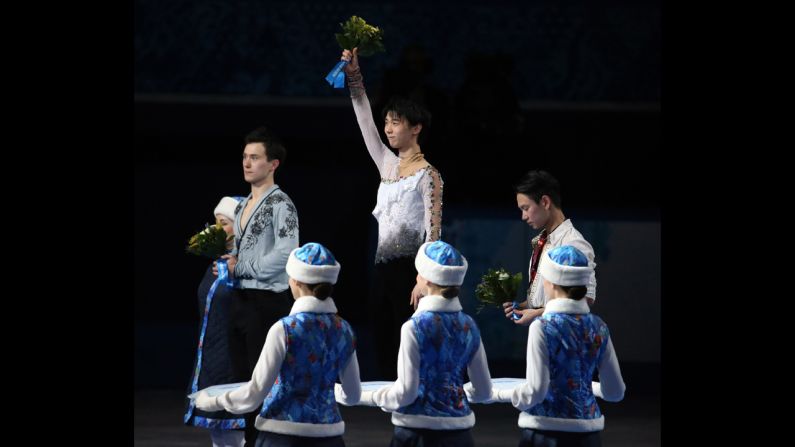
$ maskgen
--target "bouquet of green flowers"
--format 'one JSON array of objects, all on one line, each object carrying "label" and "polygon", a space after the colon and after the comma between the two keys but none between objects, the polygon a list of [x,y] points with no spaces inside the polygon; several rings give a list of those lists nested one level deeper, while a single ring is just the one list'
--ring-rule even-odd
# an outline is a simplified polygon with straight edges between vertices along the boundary
[{"label": "bouquet of green flowers", "polygon": [[510,301],[514,303],[514,307],[517,307],[516,299],[518,291],[522,281],[522,273],[520,272],[512,275],[503,268],[496,270],[489,268],[482,278],[481,283],[476,286],[475,292],[476,296],[480,303],[477,309],[478,314],[486,305],[493,305],[502,308],[502,303]]},{"label": "bouquet of green flowers", "polygon": [[226,246],[228,241],[235,237],[232,235],[228,235],[221,224],[217,223],[212,226],[205,224],[205,229],[194,235],[190,239],[186,248],[186,252],[191,254],[208,257],[212,259],[218,259],[227,252]]},{"label": "bouquet of green flowers", "polygon": [[[358,56],[370,56],[376,53],[386,51],[383,42],[383,30],[375,26],[367,24],[365,20],[357,16],[352,16],[345,23],[341,23],[342,33],[335,33],[335,37],[339,45],[344,49],[349,49],[358,48],[357,52]],[[344,88],[344,75],[343,68],[349,62],[345,61],[339,61],[326,77],[327,82],[335,88]]]},{"label": "bouquet of green flowers", "polygon": [[367,24],[365,20],[357,16],[351,16],[345,23],[341,23],[342,33],[335,33],[336,39],[342,49],[349,49],[358,48],[357,55],[366,57],[385,50],[383,43],[383,30],[377,27]]}]

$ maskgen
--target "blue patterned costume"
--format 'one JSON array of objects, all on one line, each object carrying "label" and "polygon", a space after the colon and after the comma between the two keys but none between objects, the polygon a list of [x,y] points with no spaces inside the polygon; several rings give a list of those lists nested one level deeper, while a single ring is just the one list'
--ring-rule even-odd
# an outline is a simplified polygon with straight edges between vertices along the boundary
[{"label": "blue patterned costume", "polygon": [[479,330],[471,317],[462,312],[425,312],[412,318],[420,351],[420,384],[418,397],[413,403],[396,411],[408,415],[423,415],[437,417],[463,417],[472,414],[463,389],[464,374],[468,365],[481,343]]},{"label": "blue patterned costume", "polygon": [[[349,324],[338,316],[330,314],[302,312],[281,319],[286,336],[287,352],[278,377],[264,403],[259,417],[268,421],[268,430],[278,432],[273,427],[286,426],[292,423],[340,425],[344,428],[334,395],[334,384],[355,350],[355,338]],[[287,424],[274,423],[274,421],[286,422]]]},{"label": "blue patterned costume", "polygon": [[608,328],[600,318],[592,314],[545,313],[539,319],[547,344],[550,378],[549,389],[544,401],[526,411],[528,415],[569,419],[599,419],[602,415],[591,388],[593,374],[603,354],[609,338]]}]

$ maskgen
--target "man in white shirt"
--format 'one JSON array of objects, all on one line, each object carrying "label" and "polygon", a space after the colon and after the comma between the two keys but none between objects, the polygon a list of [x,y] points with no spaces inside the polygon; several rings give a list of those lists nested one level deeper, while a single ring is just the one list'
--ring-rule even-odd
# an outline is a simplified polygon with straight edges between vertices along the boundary
[{"label": "man in white shirt", "polygon": [[[543,255],[551,249],[565,245],[570,245],[575,247],[586,255],[592,270],[596,267],[594,250],[591,245],[564,215],[561,206],[560,184],[550,173],[540,170],[534,170],[527,173],[515,186],[517,205],[522,212],[522,220],[536,230],[543,230],[533,239],[531,244],[533,251],[529,268],[529,282],[526,300],[519,304],[519,308],[515,308],[511,302],[503,303],[506,318],[519,325],[526,326],[543,313],[548,298],[545,293],[540,280],[536,275],[538,268],[546,261]],[[595,300],[596,280],[594,271],[588,280],[586,297],[588,305],[592,305]],[[522,318],[514,320],[514,313]]]}]

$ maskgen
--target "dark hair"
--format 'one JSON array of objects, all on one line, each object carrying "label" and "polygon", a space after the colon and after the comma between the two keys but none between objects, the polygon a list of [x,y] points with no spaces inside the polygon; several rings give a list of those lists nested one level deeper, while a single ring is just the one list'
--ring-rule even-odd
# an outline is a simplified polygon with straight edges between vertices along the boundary
[{"label": "dark hair", "polygon": [[423,131],[431,126],[431,113],[421,104],[403,97],[397,96],[391,98],[382,110],[382,118],[386,119],[388,113],[390,112],[399,119],[404,119],[412,126],[422,123],[422,127],[418,139],[428,133]]},{"label": "dark hair", "polygon": [[542,196],[545,195],[549,196],[551,201],[557,208],[561,208],[562,198],[561,200],[560,186],[559,182],[552,175],[545,171],[541,170],[534,170],[527,173],[514,187],[514,193],[527,195],[537,203],[540,203]]},{"label": "dark hair", "polygon": [[330,296],[333,292],[333,285],[329,283],[319,283],[315,284],[305,284],[311,290],[314,297],[319,299],[324,300]]},{"label": "dark hair", "polygon": [[460,287],[458,286],[446,286],[441,288],[441,295],[445,298],[449,299],[454,298],[458,296],[460,292]]},{"label": "dark hair", "polygon": [[249,133],[245,138],[245,144],[256,143],[262,143],[265,148],[265,154],[268,160],[268,161],[279,160],[280,164],[284,164],[286,157],[286,149],[279,138],[266,127],[265,126],[261,126]]},{"label": "dark hair", "polygon": [[568,298],[578,300],[582,299],[586,295],[587,291],[587,286],[560,286],[559,286],[567,296]]}]

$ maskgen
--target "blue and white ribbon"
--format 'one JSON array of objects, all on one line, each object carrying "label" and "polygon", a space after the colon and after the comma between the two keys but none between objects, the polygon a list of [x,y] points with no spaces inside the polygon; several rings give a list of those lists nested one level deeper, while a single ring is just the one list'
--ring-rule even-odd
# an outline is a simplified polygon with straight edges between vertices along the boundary
[{"label": "blue and white ribbon", "polygon": [[344,88],[345,84],[345,74],[343,68],[350,62],[343,60],[338,62],[328,74],[325,79],[332,86],[337,89]]},{"label": "blue and white ribbon", "polygon": [[[214,294],[219,284],[225,285],[228,287],[234,287],[236,281],[229,277],[227,261],[223,259],[218,259],[216,265],[218,272],[218,276],[212,284],[207,294],[204,313],[197,351],[197,358],[196,365],[191,386],[191,392],[195,394],[198,390],[198,382],[202,364],[203,341],[205,336],[208,323],[208,319]],[[191,399],[189,407],[184,417],[184,421],[187,423],[191,416],[195,407],[195,401]]]},{"label": "blue and white ribbon", "polygon": [[[516,313],[517,312],[512,312],[512,319],[516,321],[521,319],[521,315]],[[512,302],[513,309],[519,309],[520,307],[520,303],[515,301]]]}]

